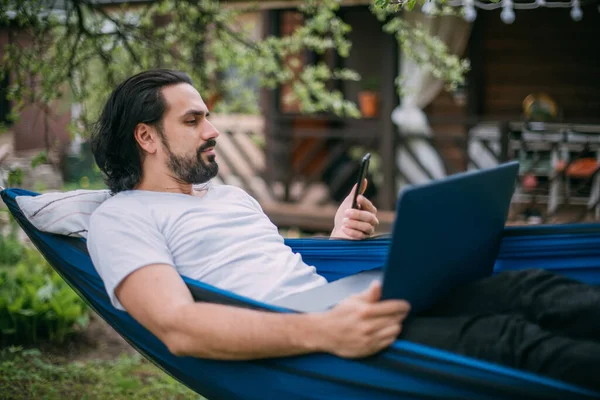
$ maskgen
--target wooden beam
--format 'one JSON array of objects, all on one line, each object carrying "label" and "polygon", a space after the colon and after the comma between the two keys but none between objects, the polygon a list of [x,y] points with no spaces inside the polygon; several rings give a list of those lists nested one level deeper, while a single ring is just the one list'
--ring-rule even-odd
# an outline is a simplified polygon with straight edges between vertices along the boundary
[{"label": "wooden beam", "polygon": [[[480,116],[483,112],[483,102],[485,98],[485,80],[483,58],[484,34],[483,28],[485,15],[482,15],[474,21],[471,31],[467,49],[467,55],[470,61],[471,67],[467,76],[467,116],[472,118]],[[468,131],[471,126],[466,126]]]},{"label": "wooden beam", "polygon": [[[277,125],[278,105],[277,107],[279,94],[277,89],[268,89],[264,88],[260,90],[260,99],[261,113],[264,118],[264,140],[265,138],[266,167],[264,173],[265,178],[270,185],[273,182],[275,177],[272,172],[275,171],[275,167],[273,157],[276,138]],[[279,13],[275,10],[262,11],[263,29],[262,36],[265,38],[272,35],[276,36],[279,35]]]},{"label": "wooden beam", "polygon": [[398,71],[399,56],[398,45],[395,39],[392,35],[386,35],[384,40],[389,51],[385,51],[380,61],[382,66],[381,71],[381,82],[383,82],[381,93],[382,98],[381,105],[381,137],[379,150],[382,161],[383,183],[379,188],[378,205],[380,209],[390,210],[394,210],[397,196],[396,179],[396,173],[397,169],[395,156],[397,140],[396,127],[391,118],[391,115],[394,109],[398,104],[398,96],[394,84]]},{"label": "wooden beam", "polygon": [[[295,204],[290,204],[275,202],[262,202],[261,205],[265,213],[276,226],[281,227],[296,228],[312,232],[332,232],[334,225],[334,219],[338,206],[321,206],[317,207]],[[395,217],[395,211],[378,211],[377,216],[380,222],[375,234],[391,233]]]},{"label": "wooden beam", "polygon": [[[227,0],[221,2],[225,7],[229,7],[245,9],[258,9],[262,10],[285,9],[297,8],[307,3],[305,0],[269,0],[257,2],[245,0]],[[349,6],[368,5],[372,2],[369,0],[341,0],[341,6],[345,7]]]}]

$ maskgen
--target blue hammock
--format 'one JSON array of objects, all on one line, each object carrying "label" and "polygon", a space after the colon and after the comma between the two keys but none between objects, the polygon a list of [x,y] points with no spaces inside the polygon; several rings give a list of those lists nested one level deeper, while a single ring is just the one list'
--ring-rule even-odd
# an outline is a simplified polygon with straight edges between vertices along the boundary
[{"label": "blue hammock", "polygon": [[[127,314],[113,307],[87,252],[84,240],[40,232],[33,227],[21,212],[15,200],[17,196],[37,194],[19,189],[7,189],[0,194],[18,222],[51,265],[89,305],[135,348],[165,371],[196,392],[210,399],[346,399],[567,399],[600,398],[600,394],[555,380],[400,340],[378,355],[358,360],[349,360],[326,354],[319,354],[252,361],[219,361],[173,356],[158,339]],[[507,228],[495,271],[534,267],[542,267],[591,283],[600,283],[600,225]],[[332,280],[380,265],[385,260],[389,237],[362,241],[333,241],[312,238],[286,240],[287,244],[300,253],[307,262],[316,266],[327,279]],[[183,277],[196,300],[280,312],[286,311]]]}]

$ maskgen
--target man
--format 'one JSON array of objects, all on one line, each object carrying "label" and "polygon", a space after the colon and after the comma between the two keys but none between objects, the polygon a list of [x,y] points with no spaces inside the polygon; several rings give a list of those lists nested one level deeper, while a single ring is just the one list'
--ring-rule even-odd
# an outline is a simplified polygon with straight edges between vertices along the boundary
[{"label": "man", "polygon": [[[398,337],[600,389],[594,372],[600,364],[600,290],[541,271],[506,273],[458,289],[426,313],[404,321],[411,307],[403,300],[380,301],[381,287],[376,282],[363,292],[354,294],[325,312],[290,314],[271,313],[195,302],[180,276],[182,274],[260,301],[275,303],[291,295],[325,285],[327,281],[288,248],[257,202],[239,188],[209,184],[218,171],[214,153],[219,134],[207,118],[209,111],[187,75],[169,70],[152,70],[131,77],[117,87],[106,103],[92,139],[95,158],[115,196],[100,206],[92,216],[88,239],[89,252],[115,307],[125,310],[166,344],[173,354],[231,360],[286,356],[325,351],[342,357],[364,357],[388,347]],[[331,237],[358,240],[371,236],[378,223],[375,208],[369,200],[359,195],[360,210],[350,209],[351,193],[338,209]]]}]

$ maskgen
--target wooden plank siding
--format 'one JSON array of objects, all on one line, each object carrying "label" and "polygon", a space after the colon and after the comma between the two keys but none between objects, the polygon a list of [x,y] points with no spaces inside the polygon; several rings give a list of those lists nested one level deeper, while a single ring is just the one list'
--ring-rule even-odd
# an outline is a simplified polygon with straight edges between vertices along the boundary
[{"label": "wooden plank siding", "polygon": [[553,97],[562,110],[562,116],[565,120],[573,122],[600,122],[600,41],[594,39],[600,37],[600,14],[596,5],[583,7],[584,17],[581,21],[575,22],[570,17],[567,9],[540,9],[524,12],[517,12],[515,22],[509,26],[500,20],[499,12],[486,13],[482,31],[484,42],[482,54],[484,74],[485,95],[482,100],[483,116],[496,117],[500,116],[517,117],[522,116],[522,101],[529,93],[544,92]]},{"label": "wooden plank siding", "polygon": [[[448,174],[459,172],[466,170],[468,162],[466,151],[466,141],[468,128],[464,123],[462,119],[466,114],[466,106],[455,102],[451,94],[446,91],[442,91],[431,104],[424,109],[429,119],[433,132],[433,138],[432,143],[438,150],[444,162],[445,167]],[[453,119],[457,122],[445,122],[449,119]]]},{"label": "wooden plank siding", "polygon": [[561,109],[561,117],[563,121],[575,123],[600,123],[600,42],[592,38],[600,37],[600,14],[595,6],[583,6],[584,18],[576,23],[571,19],[568,10],[542,8],[530,11],[517,12],[514,24],[506,24],[500,20],[500,11],[481,11],[473,25],[469,44],[464,55],[471,60],[471,70],[468,75],[467,100],[465,104],[457,104],[450,93],[443,91],[425,109],[434,131],[433,142],[441,154],[449,174],[461,171],[469,167],[466,146],[470,129],[482,121],[517,121],[523,119],[522,102],[528,94],[544,92],[555,99]]}]

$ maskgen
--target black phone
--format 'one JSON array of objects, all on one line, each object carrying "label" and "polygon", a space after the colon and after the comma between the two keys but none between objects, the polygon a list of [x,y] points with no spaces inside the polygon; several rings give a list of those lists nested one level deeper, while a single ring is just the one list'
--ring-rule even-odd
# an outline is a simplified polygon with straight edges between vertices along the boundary
[{"label": "black phone", "polygon": [[364,180],[366,179],[370,161],[371,154],[367,153],[363,158],[361,163],[356,185],[357,189],[354,194],[352,208],[357,209],[359,208],[357,201],[358,196],[363,190]]}]

